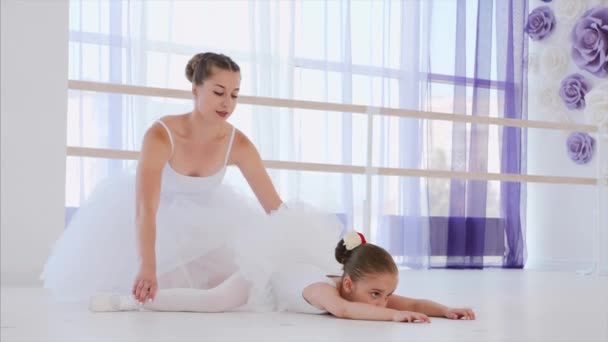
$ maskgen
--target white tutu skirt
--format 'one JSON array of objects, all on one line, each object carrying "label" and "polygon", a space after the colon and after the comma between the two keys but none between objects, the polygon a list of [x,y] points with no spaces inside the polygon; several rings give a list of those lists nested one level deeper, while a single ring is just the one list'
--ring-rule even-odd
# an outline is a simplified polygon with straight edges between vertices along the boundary
[{"label": "white tutu skirt", "polygon": [[334,214],[322,211],[306,204],[292,202],[269,216],[266,224],[259,229],[237,239],[237,262],[240,272],[252,284],[248,304],[248,309],[256,311],[268,311],[277,309],[271,282],[274,272],[296,264],[306,264],[313,265],[324,271],[328,275],[342,275],[342,265],[335,260],[335,249],[338,242],[344,234],[344,226]]},{"label": "white tutu skirt", "polygon": [[[130,293],[139,268],[137,248],[135,216],[135,187],[133,175],[125,175],[102,182],[74,215],[68,226],[56,243],[41,275],[45,287],[51,290],[58,299],[73,300],[86,299],[91,295],[98,292]],[[219,185],[210,193],[196,195],[190,194],[161,194],[156,220],[156,255],[157,277],[160,288],[179,287],[209,288],[215,286],[236,269],[234,253],[234,244],[243,231],[257,231],[263,225],[267,215],[263,211],[258,203],[224,185]]]},{"label": "white tutu skirt", "polygon": [[[207,289],[218,285],[236,271],[240,271],[252,286],[248,308],[255,310],[272,310],[274,306],[270,278],[274,270],[288,263],[311,263],[331,273],[339,273],[341,266],[334,259],[334,249],[343,232],[343,226],[336,216],[301,203],[291,203],[268,216],[256,200],[236,191],[227,185],[218,185],[211,193],[195,194],[174,193],[161,195],[156,221],[156,251],[157,277],[160,289],[181,287]],[[124,175],[101,183],[74,215],[69,225],[57,241],[42,273],[44,287],[50,289],[58,300],[85,300],[97,292],[130,293],[139,268],[135,219],[135,187],[133,175]]]}]

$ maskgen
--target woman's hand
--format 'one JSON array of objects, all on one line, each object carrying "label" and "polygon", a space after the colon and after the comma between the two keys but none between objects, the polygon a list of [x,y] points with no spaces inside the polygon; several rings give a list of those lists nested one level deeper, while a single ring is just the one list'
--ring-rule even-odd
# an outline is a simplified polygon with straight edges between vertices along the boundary
[{"label": "woman's hand", "polygon": [[156,270],[154,266],[147,265],[143,265],[135,279],[133,286],[132,293],[136,300],[141,303],[145,303],[147,301],[151,301],[155,298],[158,288],[158,286],[156,274]]}]

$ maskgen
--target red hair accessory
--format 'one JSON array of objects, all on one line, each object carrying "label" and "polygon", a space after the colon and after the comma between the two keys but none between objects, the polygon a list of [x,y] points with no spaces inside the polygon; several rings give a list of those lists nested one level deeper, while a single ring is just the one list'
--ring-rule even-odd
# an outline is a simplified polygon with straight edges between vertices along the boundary
[{"label": "red hair accessory", "polygon": [[356,233],[360,236],[362,244],[368,243],[367,242],[363,234],[359,232]]}]

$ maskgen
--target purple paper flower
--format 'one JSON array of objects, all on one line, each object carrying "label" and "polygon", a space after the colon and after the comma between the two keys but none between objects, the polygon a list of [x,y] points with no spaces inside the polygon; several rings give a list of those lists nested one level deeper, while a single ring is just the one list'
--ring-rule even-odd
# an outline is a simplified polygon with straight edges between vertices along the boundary
[{"label": "purple paper flower", "polygon": [[562,80],[559,92],[560,96],[567,108],[571,110],[578,109],[585,109],[585,96],[589,90],[589,85],[583,75],[579,74],[573,74],[568,76]]},{"label": "purple paper flower", "polygon": [[568,137],[567,142],[567,151],[569,156],[575,163],[580,164],[585,164],[589,162],[592,158],[595,141],[588,133],[582,132],[574,132]]},{"label": "purple paper flower", "polygon": [[551,8],[547,6],[541,6],[536,8],[529,14],[528,19],[526,23],[525,30],[528,34],[532,40],[542,40],[552,32],[555,26],[555,17],[553,12]]},{"label": "purple paper flower", "polygon": [[574,61],[579,68],[586,70],[598,77],[606,77],[608,74],[608,7],[600,6],[587,11],[576,23],[571,33],[571,39],[572,47],[571,54]]}]

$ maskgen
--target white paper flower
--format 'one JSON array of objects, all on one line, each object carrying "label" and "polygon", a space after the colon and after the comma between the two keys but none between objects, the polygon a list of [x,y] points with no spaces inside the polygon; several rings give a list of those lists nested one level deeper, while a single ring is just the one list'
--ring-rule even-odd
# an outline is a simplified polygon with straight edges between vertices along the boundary
[{"label": "white paper flower", "polygon": [[587,9],[591,8],[590,2],[594,3],[595,1],[568,0],[567,0],[562,0],[554,2],[554,12],[558,23],[567,24],[574,21],[582,15]]},{"label": "white paper flower", "polygon": [[344,244],[347,250],[352,250],[358,246],[362,244],[362,242],[361,238],[357,232],[353,230],[350,230],[345,234],[343,238]]},{"label": "white paper flower", "polygon": [[608,117],[608,82],[603,82],[596,85],[586,96],[586,101],[585,116],[588,122],[596,125]]},{"label": "white paper flower", "polygon": [[559,98],[558,87],[549,85],[542,88],[538,93],[534,95],[534,101],[536,108],[533,110],[548,111],[552,111],[558,109],[561,104],[561,99]]},{"label": "white paper flower", "polygon": [[528,56],[528,72],[531,74],[536,74],[540,72],[540,61],[541,57],[540,53],[536,52],[531,52]]},{"label": "white paper flower", "polygon": [[567,48],[556,46],[547,46],[543,51],[539,62],[541,77],[548,79],[561,79],[568,72],[570,61],[569,49]]},{"label": "white paper flower", "polygon": [[533,113],[536,119],[542,120],[559,121],[570,121],[567,111],[568,111],[559,96],[559,91],[558,86],[546,86],[539,91],[533,94],[530,94],[531,100],[531,105],[529,109],[529,112]]}]

